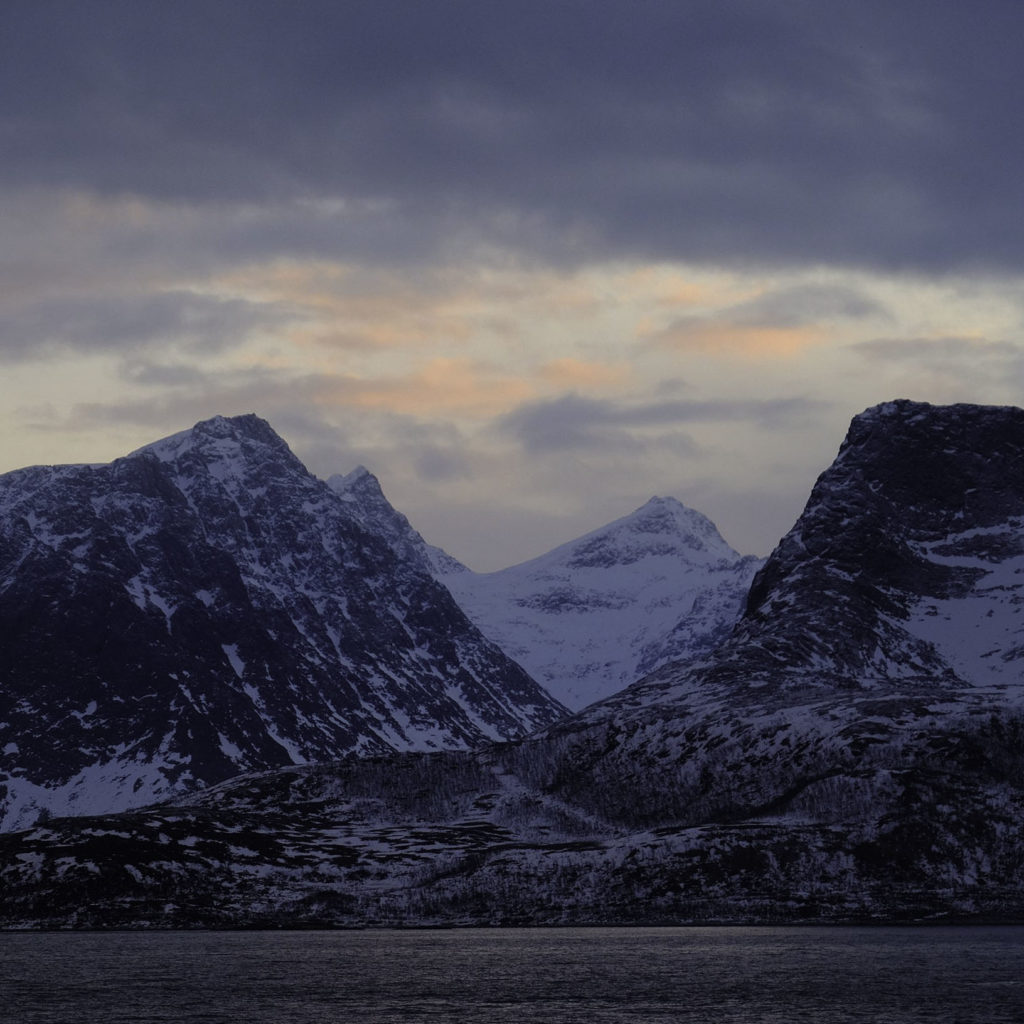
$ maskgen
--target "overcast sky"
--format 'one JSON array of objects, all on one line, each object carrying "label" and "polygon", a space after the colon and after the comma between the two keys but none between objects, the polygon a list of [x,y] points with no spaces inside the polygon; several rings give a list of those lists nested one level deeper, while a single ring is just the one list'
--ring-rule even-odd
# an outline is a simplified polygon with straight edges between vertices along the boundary
[{"label": "overcast sky", "polygon": [[103,462],[215,414],[261,414],[318,476],[366,465],[425,536],[480,571],[524,560],[667,493],[710,516],[741,553],[766,554],[797,517],[816,476],[833,458],[852,414],[889,398],[1019,404],[1024,380],[1024,4],[1017,0],[613,0],[331,0],[4,0],[0,35],[0,472],[33,463]]}]

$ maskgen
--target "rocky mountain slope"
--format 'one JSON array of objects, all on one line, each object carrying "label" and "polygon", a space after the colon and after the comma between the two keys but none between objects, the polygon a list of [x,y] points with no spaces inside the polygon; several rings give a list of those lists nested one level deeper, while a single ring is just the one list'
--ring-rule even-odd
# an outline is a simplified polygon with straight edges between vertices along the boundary
[{"label": "rocky mountain slope", "polygon": [[370,532],[386,540],[401,560],[437,577],[469,572],[465,566],[440,548],[428,544],[410,523],[406,516],[394,508],[385,496],[377,478],[362,465],[349,473],[334,475],[328,478],[327,485],[344,501],[349,514]]},{"label": "rocky mountain slope", "polygon": [[1024,677],[1021,659],[1024,498],[1024,410],[896,402],[857,416],[834,464],[819,478],[803,514],[755,578],[741,622],[724,643],[705,659],[668,665],[604,702],[521,741],[464,752],[354,759],[242,777],[174,805],[105,818],[54,821],[0,840],[0,919],[8,924],[352,924],[911,920],[1020,920],[1024,915]]},{"label": "rocky mountain slope", "polygon": [[335,758],[347,752],[456,748],[522,735],[561,717],[565,710],[480,634],[431,575],[397,557],[388,541],[365,530],[331,487],[311,476],[264,420],[247,416],[212,419],[105,466],[29,467],[0,477],[0,820],[6,829],[30,822],[39,812],[84,813],[122,809],[216,782],[242,771]]},{"label": "rocky mountain slope", "polygon": [[631,514],[530,561],[486,575],[473,572],[439,548],[430,546],[385,498],[375,477],[361,466],[348,475],[331,477],[328,481],[370,531],[387,538],[400,557],[425,569],[445,585],[475,625],[567,707],[576,710],[613,694],[666,662],[708,653],[724,639],[740,614],[751,581],[762,560],[737,555],[707,518],[672,498],[654,498]]}]

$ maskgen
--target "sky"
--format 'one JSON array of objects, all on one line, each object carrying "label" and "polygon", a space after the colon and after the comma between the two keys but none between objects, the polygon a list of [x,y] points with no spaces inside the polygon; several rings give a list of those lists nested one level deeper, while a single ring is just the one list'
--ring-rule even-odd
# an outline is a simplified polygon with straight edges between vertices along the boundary
[{"label": "sky", "polygon": [[4,0],[0,29],[0,472],[36,463],[105,462],[213,415],[260,414],[319,477],[366,465],[425,537],[481,572],[524,560],[628,513],[654,495],[671,495],[708,515],[740,553],[766,555],[799,515],[813,482],[834,457],[852,415],[887,399],[1024,405],[1024,2],[1006,0],[509,0],[501,5],[471,0]]}]

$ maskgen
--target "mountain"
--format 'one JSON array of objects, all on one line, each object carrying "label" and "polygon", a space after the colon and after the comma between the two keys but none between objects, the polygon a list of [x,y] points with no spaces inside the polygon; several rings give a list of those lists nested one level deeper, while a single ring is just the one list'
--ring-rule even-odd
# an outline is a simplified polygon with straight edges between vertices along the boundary
[{"label": "mountain", "polygon": [[[900,400],[876,407],[855,418],[833,465],[818,479],[802,515],[752,582],[745,612],[734,633],[699,677],[708,685],[728,684],[738,696],[765,704],[791,704],[797,696],[939,692],[958,702],[992,698],[1017,701],[1024,678],[1024,445],[1024,411],[1012,408],[959,405],[940,407]],[[649,699],[662,700],[669,674],[633,689],[627,702],[634,707]]]},{"label": "mountain", "polygon": [[654,498],[631,514],[530,561],[492,573],[476,574],[439,548],[429,545],[386,499],[376,478],[362,466],[348,475],[329,477],[328,484],[347,502],[364,527],[387,539],[399,556],[433,574],[448,589],[475,625],[564,705],[576,710],[613,694],[668,661],[705,654],[723,640],[739,616],[751,580],[762,560],[740,556],[723,540],[710,520],[672,498]]},{"label": "mountain", "polygon": [[208,420],[107,465],[33,467],[0,476],[0,818],[7,829],[32,820],[40,811],[96,813],[147,803],[251,770],[339,757],[345,753],[469,747],[483,740],[517,737],[562,717],[563,709],[476,629],[431,575],[397,557],[388,540],[362,527],[333,489],[311,475],[264,420],[243,416]]},{"label": "mountain", "polygon": [[441,578],[474,623],[564,704],[577,710],[620,690],[665,662],[706,654],[725,638],[737,619],[760,559],[739,556],[721,537],[710,520],[672,498],[655,497],[633,513],[528,562],[486,575],[460,571]]},{"label": "mountain", "polygon": [[1024,915],[1024,614],[1024,410],[959,405],[940,407],[902,401],[876,407],[855,418],[835,461],[819,478],[800,518],[759,571],[738,625],[716,649],[702,658],[668,664],[619,693],[522,740],[463,751],[379,756],[242,776],[170,805],[101,818],[55,820],[0,839],[0,922],[6,925],[273,925],[923,921],[1019,921]]}]

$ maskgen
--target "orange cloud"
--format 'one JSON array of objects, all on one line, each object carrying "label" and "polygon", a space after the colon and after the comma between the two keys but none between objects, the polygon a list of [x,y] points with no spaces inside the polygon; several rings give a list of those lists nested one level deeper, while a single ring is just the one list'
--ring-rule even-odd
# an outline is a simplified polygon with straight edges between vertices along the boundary
[{"label": "orange cloud", "polygon": [[724,279],[718,276],[705,280],[699,279],[699,275],[672,266],[650,265],[637,267],[612,276],[612,284],[624,294],[635,294],[645,296],[654,305],[661,307],[690,307],[716,305],[737,301],[737,297],[729,279]]},{"label": "orange cloud", "polygon": [[526,380],[496,374],[488,365],[460,359],[436,358],[409,375],[375,378],[337,377],[326,380],[318,392],[317,399],[322,404],[340,404],[418,416],[431,415],[489,417],[513,408],[531,396],[532,389]]},{"label": "orange cloud", "polygon": [[538,374],[539,378],[559,390],[569,390],[616,387],[628,382],[632,375],[632,369],[629,365],[620,363],[615,365],[584,361],[573,358],[560,358],[541,365]]},{"label": "orange cloud", "polygon": [[298,345],[350,350],[415,348],[442,340],[449,342],[466,342],[472,328],[443,280],[432,278],[412,278],[385,271],[369,271],[343,263],[282,261],[267,265],[250,267],[220,276],[216,287],[235,294],[289,305],[304,312],[305,323],[289,332],[289,339]]},{"label": "orange cloud", "polygon": [[[540,386],[568,390],[616,387],[630,376],[630,367],[615,362],[631,329],[654,346],[754,358],[790,357],[821,340],[825,334],[806,324],[784,326],[714,319],[708,310],[750,301],[751,285],[741,289],[734,277],[668,265],[612,265],[569,273],[521,267],[450,266],[412,273],[326,261],[283,261],[238,269],[217,279],[217,288],[228,294],[284,305],[296,310],[296,321],[280,334],[280,342],[301,353],[302,364],[330,374],[340,353],[362,360],[406,351],[458,358],[465,353],[483,354],[485,360],[508,360],[506,375],[524,374]],[[554,346],[566,352],[565,339],[585,332],[611,359],[548,358]],[[686,314],[665,329],[666,312]],[[637,325],[643,311],[651,316]]]},{"label": "orange cloud", "polygon": [[642,270],[618,270],[565,274],[544,270],[484,267],[442,267],[430,272],[402,273],[323,261],[280,261],[267,265],[247,267],[219,276],[213,289],[252,300],[287,304],[303,312],[306,321],[288,335],[297,344],[355,351],[423,347],[427,345],[468,345],[476,339],[525,339],[540,327],[602,318],[608,310],[636,300],[637,287],[649,287]]},{"label": "orange cloud", "polygon": [[750,326],[723,322],[699,322],[673,325],[658,332],[646,332],[651,344],[657,347],[699,352],[708,354],[758,359],[793,357],[812,347],[822,343],[830,336],[830,332],[818,325],[804,325],[793,327]]}]

